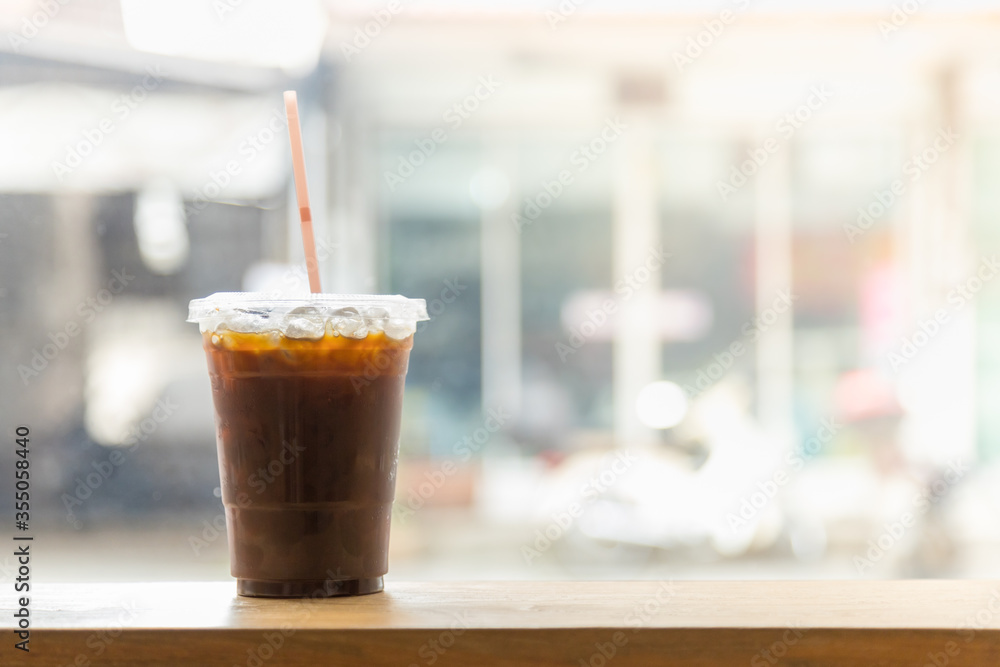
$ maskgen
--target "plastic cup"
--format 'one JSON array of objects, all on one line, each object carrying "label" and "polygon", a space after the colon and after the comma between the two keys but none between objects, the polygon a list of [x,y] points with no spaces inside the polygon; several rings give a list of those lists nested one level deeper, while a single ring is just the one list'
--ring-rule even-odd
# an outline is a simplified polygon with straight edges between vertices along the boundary
[{"label": "plastic cup", "polygon": [[277,298],[261,293],[219,293],[191,302],[188,321],[199,323],[207,358],[215,410],[222,497],[225,508],[232,573],[240,595],[271,597],[318,597],[367,594],[381,591],[388,566],[389,530],[394,493],[404,381],[417,322],[428,319],[424,300],[400,297],[315,294],[299,298]]}]

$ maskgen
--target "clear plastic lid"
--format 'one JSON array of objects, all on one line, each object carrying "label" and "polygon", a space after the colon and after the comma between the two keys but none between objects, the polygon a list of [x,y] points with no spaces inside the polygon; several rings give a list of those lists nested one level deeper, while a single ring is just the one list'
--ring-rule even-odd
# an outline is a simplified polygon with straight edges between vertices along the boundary
[{"label": "clear plastic lid", "polygon": [[366,295],[312,294],[300,297],[277,297],[272,294],[255,292],[218,292],[206,298],[191,300],[187,322],[197,322],[202,332],[215,332],[225,330],[243,333],[262,333],[277,332],[289,338],[317,340],[328,334],[363,339],[370,333],[383,332],[392,339],[403,339],[415,333],[417,322],[429,319],[424,299],[412,299],[397,295]]}]

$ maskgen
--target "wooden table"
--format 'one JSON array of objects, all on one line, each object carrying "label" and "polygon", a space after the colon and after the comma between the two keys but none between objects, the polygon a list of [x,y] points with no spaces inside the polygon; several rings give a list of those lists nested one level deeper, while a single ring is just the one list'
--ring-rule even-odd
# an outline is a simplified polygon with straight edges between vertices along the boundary
[{"label": "wooden table", "polygon": [[31,654],[14,650],[12,591],[3,594],[1,665],[310,665],[464,666],[469,665],[580,665],[624,667],[634,665],[913,665],[1000,665],[1000,582],[955,581],[685,582],[568,582],[388,583],[384,593],[361,597],[303,601],[239,598],[232,582],[78,585],[38,585],[31,593]]}]

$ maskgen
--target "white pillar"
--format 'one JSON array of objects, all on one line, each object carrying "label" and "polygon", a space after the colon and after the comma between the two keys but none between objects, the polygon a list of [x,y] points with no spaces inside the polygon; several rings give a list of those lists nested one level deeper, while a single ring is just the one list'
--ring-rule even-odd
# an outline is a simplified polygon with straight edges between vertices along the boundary
[{"label": "white pillar", "polygon": [[481,223],[481,330],[482,352],[482,402],[484,410],[501,406],[515,416],[520,413],[522,384],[521,329],[521,280],[520,237],[510,219],[519,200],[514,176],[517,168],[514,156],[507,150],[495,149],[486,153],[492,157],[489,162],[506,175],[511,189],[504,203],[494,210],[482,210]]},{"label": "white pillar", "polygon": [[[897,388],[908,412],[903,431],[903,445],[909,458],[943,466],[956,457],[968,462],[976,458],[976,339],[975,318],[978,298],[959,306],[947,299],[951,292],[974,275],[981,260],[970,237],[969,195],[964,185],[970,182],[971,145],[958,73],[952,69],[936,73],[928,87],[932,105],[920,116],[907,144],[903,160],[928,150],[949,128],[959,134],[955,144],[943,151],[912,183],[908,176],[904,219],[900,224],[901,254],[907,277],[907,300],[911,307],[901,323],[905,338],[923,343],[912,358],[897,368]],[[941,310],[949,317],[944,327],[923,339],[925,323]],[[899,353],[901,341],[894,348]]]},{"label": "white pillar", "polygon": [[[338,244],[330,250],[331,257],[321,269],[326,291],[344,293],[371,293],[381,289],[378,279],[378,246],[380,219],[375,205],[379,184],[370,180],[373,148],[370,144],[371,135],[364,108],[350,107],[336,108],[327,122],[326,141],[328,172],[325,176],[329,189],[326,201],[327,222],[324,228],[329,242]],[[351,91],[342,92],[353,84],[345,81],[332,95],[346,97]]]},{"label": "white pillar", "polygon": [[[641,115],[636,114],[626,119],[627,126],[618,143],[613,200],[613,269],[612,282],[632,273],[646,262],[652,250],[660,246],[660,227],[658,215],[653,122]],[[654,441],[654,432],[639,421],[636,411],[636,400],[639,392],[645,385],[661,378],[661,341],[655,326],[656,297],[661,283],[661,271],[651,271],[650,279],[630,299],[620,301],[620,315],[613,348],[613,381],[614,427],[617,444],[623,447],[645,444]]]},{"label": "white pillar", "polygon": [[[792,235],[790,147],[786,147],[774,154],[755,176],[755,261],[756,269],[755,296],[757,317],[770,307],[781,294],[792,294],[792,260],[791,241]],[[793,401],[794,384],[793,309],[779,315],[776,321],[761,329],[756,348],[758,420],[767,433],[785,443],[789,442],[794,432]]]}]

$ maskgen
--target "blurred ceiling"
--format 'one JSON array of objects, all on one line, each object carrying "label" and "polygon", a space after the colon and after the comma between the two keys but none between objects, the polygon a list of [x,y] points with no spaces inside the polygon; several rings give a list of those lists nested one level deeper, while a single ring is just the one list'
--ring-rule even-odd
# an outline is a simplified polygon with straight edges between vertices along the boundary
[{"label": "blurred ceiling", "polygon": [[[940,86],[951,86],[967,123],[992,123],[1000,114],[1000,18],[995,1],[965,0],[894,16],[892,6],[872,8],[870,2],[730,2],[706,13],[695,0],[564,3],[416,1],[392,15],[384,2],[231,0],[75,0],[43,6],[32,0],[5,1],[0,18],[0,140],[19,160],[0,160],[0,190],[129,189],[165,175],[190,196],[204,188],[212,171],[234,160],[251,173],[226,194],[235,198],[271,193],[285,185],[285,150],[248,149],[247,140],[266,131],[284,88],[297,87],[316,109],[338,96],[339,111],[369,128],[425,128],[441,123],[442,111],[471,93],[481,76],[494,76],[504,88],[464,125],[462,131],[495,128],[535,131],[586,131],[623,110],[694,128],[724,126],[750,136],[802,102],[814,85],[827,85],[834,97],[815,125],[919,123],[934,111]],[[70,155],[107,118],[112,124],[84,170],[60,172]],[[126,113],[121,96],[147,80],[151,71],[162,76]],[[331,75],[318,82],[315,72],[319,62]]]}]

